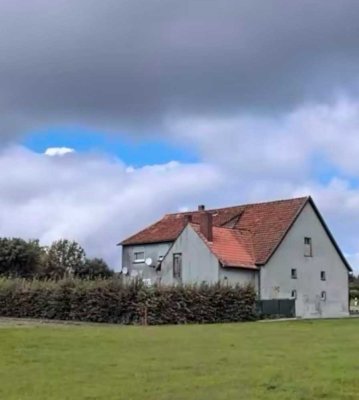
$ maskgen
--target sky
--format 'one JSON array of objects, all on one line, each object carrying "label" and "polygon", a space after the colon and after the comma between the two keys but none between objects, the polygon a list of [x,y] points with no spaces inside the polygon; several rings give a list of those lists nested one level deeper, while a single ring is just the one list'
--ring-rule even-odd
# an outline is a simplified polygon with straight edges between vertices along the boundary
[{"label": "sky", "polygon": [[101,2],[93,0],[2,0],[0,7],[0,235],[39,238],[44,245],[60,238],[76,239],[90,256],[103,257],[115,270],[120,268],[120,248],[115,244],[167,213],[196,208],[198,204],[214,207],[308,195],[312,196],[354,269],[359,272],[359,70],[359,2],[355,0],[332,1],[322,0],[291,2],[284,0],[180,0],[108,0]]}]

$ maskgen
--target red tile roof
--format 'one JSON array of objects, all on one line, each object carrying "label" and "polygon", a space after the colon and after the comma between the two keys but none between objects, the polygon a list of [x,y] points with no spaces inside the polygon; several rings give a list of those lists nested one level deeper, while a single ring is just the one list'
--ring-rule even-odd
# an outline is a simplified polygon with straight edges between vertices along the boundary
[{"label": "red tile roof", "polygon": [[200,226],[196,224],[191,224],[191,225],[213,253],[216,256],[223,266],[248,268],[253,269],[258,269],[255,265],[255,258],[251,234],[246,231],[241,231],[237,229],[217,227],[213,227],[213,241],[209,242],[200,232]]},{"label": "red tile roof", "polygon": [[[265,264],[281,241],[299,213],[310,198],[304,197],[293,199],[243,205],[219,209],[207,210],[213,215],[214,239],[212,243],[207,243],[214,254],[227,266],[240,266],[247,267]],[[199,224],[200,211],[171,214],[166,215],[159,221],[120,243],[126,245],[144,244],[175,241],[185,227],[186,221],[186,216],[191,215],[194,226]]]}]

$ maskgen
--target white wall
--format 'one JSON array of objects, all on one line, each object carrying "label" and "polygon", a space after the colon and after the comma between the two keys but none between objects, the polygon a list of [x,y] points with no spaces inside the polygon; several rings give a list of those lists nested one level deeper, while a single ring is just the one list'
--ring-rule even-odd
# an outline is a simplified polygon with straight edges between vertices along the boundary
[{"label": "white wall", "polygon": [[258,286],[257,271],[253,271],[236,268],[225,268],[221,267],[217,258],[212,253],[208,247],[189,224],[174,244],[167,256],[162,265],[162,275],[161,282],[165,284],[172,284],[177,283],[173,278],[173,254],[178,253],[182,253],[182,283],[186,284],[214,283],[220,282],[232,285],[238,284],[243,285],[252,284],[256,289]]},{"label": "white wall", "polygon": [[[308,317],[332,317],[348,315],[348,271],[327,234],[310,203],[308,203],[305,207],[290,231],[267,265],[261,268],[260,290],[262,299],[289,298],[293,289],[297,291],[296,310],[297,316]],[[312,237],[313,257],[304,257],[304,237]],[[291,268],[297,269],[297,279],[291,279]],[[320,281],[320,271],[326,271],[326,281]],[[321,300],[321,291],[326,291],[327,297],[326,301]]]},{"label": "white wall", "polygon": [[212,254],[207,246],[190,225],[188,225],[176,241],[162,264],[161,279],[161,283],[168,285],[178,283],[173,277],[173,253],[182,253],[182,283],[184,284],[203,283],[201,282],[214,283],[218,282],[219,277],[218,272],[219,264],[217,258]]},{"label": "white wall", "polygon": [[237,284],[242,285],[252,285],[258,292],[258,271],[254,270],[235,268],[227,268],[219,267],[219,279],[221,282],[226,283],[233,286]]},{"label": "white wall", "polygon": [[123,246],[122,253],[122,268],[127,267],[130,277],[138,276],[144,279],[150,279],[152,283],[156,283],[161,275],[153,267],[149,267],[144,263],[136,263],[134,259],[134,252],[145,252],[145,258],[151,258],[156,266],[160,256],[164,256],[167,252],[172,243],[156,243],[158,244],[137,245],[127,246]]}]

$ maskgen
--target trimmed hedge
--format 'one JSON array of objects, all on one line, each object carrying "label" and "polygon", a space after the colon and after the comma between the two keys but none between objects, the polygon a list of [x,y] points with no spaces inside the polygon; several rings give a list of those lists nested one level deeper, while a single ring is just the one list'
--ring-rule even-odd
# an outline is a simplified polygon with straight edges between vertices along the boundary
[{"label": "trimmed hedge", "polygon": [[146,287],[140,282],[125,284],[119,279],[100,280],[94,281],[73,280],[51,281],[8,279],[2,278],[0,282],[0,316],[7,317],[32,318],[127,324],[147,324],[151,325],[170,324],[203,323],[214,323],[248,321],[257,319],[255,308],[256,295],[252,287],[235,287],[216,285],[185,286],[169,287],[162,286]]}]

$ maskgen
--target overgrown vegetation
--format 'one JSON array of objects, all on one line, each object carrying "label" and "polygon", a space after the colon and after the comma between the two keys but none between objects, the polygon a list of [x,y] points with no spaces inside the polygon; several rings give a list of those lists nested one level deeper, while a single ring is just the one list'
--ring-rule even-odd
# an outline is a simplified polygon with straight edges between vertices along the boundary
[{"label": "overgrown vegetation", "polygon": [[121,324],[147,324],[151,325],[170,324],[204,323],[234,322],[256,320],[255,303],[256,296],[252,287],[235,287],[216,285],[165,287],[161,286],[147,287],[140,281],[125,284],[118,278],[91,281],[75,279],[55,281],[12,279],[2,278],[0,282],[0,316],[82,321],[95,322],[103,322]]},{"label": "overgrown vegetation", "polygon": [[41,246],[38,240],[32,240],[26,241],[20,238],[0,238],[0,276],[29,278],[50,279],[62,279],[65,277],[72,276],[84,279],[106,278],[112,276],[114,273],[102,259],[95,258],[91,259],[87,258],[84,249],[76,242],[63,239],[53,242],[50,247]]}]

